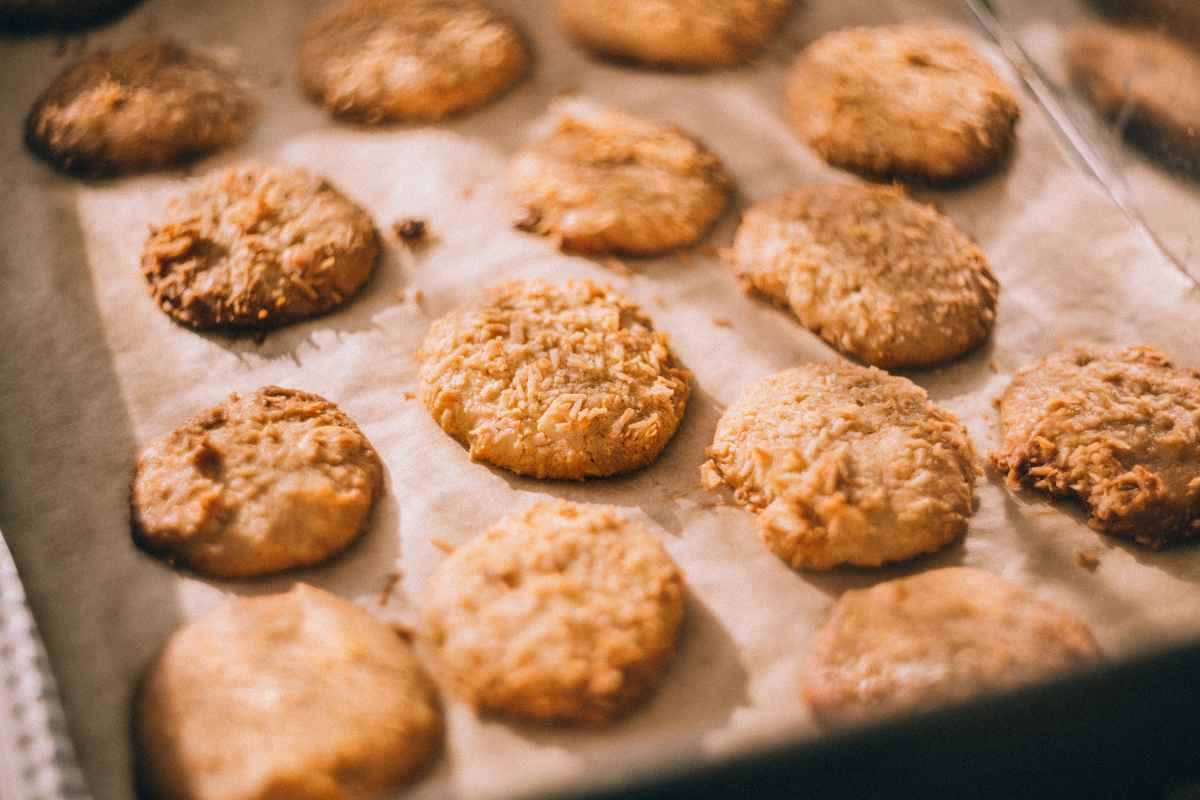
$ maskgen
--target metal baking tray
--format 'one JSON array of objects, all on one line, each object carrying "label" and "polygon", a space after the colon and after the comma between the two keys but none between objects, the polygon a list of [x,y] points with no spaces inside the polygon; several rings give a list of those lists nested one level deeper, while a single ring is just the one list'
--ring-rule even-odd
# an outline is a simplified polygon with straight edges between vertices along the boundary
[{"label": "metal baking tray", "polygon": [[[926,796],[1001,797],[1200,797],[1200,643],[1196,643],[1108,664],[1078,675],[944,709],[794,743],[777,744],[712,765],[699,766],[683,751],[676,762],[630,771],[615,763],[595,769],[593,789],[573,796],[603,799],[629,796],[671,798],[703,796],[824,797]],[[0,800],[84,800],[90,796],[76,760],[51,669],[13,559],[0,532]],[[1112,141],[1098,141],[1085,116],[1024,45],[1018,24],[1029,4],[1017,8],[1002,1],[966,0],[982,31],[999,46],[1055,125],[1080,168],[1101,183],[1127,216],[1181,270],[1190,271],[1158,241],[1153,216],[1132,196],[1111,156]]]}]

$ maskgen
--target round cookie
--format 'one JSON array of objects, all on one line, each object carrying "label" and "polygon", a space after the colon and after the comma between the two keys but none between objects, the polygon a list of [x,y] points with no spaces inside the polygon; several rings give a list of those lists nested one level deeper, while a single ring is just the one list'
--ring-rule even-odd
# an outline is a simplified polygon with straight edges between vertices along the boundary
[{"label": "round cookie", "polygon": [[71,30],[103,22],[117,16],[136,4],[139,0],[0,0],[0,30],[27,31],[42,31],[48,29],[58,29]]},{"label": "round cookie", "polygon": [[324,561],[349,545],[365,530],[372,507],[382,491],[382,466],[377,453],[352,420],[331,403],[315,395],[292,389],[266,386],[247,396],[231,395],[227,402],[204,412],[181,427],[151,442],[138,457],[131,492],[133,538],[145,549],[210,576],[237,577],[267,574]]},{"label": "round cookie", "polygon": [[420,348],[420,399],[443,430],[470,448],[470,458],[538,478],[577,479],[612,475],[653,463],[675,432],[683,416],[689,394],[689,375],[670,350],[667,335],[656,331],[638,307],[612,289],[587,281],[551,282],[534,280],[509,282],[486,292],[480,301],[435,321]]},{"label": "round cookie", "polygon": [[549,501],[506,517],[449,556],[431,577],[424,609],[425,627],[457,693],[477,709],[530,719],[597,723],[612,719],[639,702],[660,679],[674,652],[684,610],[683,581],[678,569],[659,541],[640,525],[624,519],[612,507]]},{"label": "round cookie", "polygon": [[557,0],[556,7],[560,23],[568,35],[580,45],[599,54],[651,64],[690,69],[699,69],[736,64],[751,57],[775,31],[791,4],[789,0],[585,0]]},{"label": "round cookie", "polygon": [[904,378],[845,363],[808,364],[772,375],[749,387],[722,415],[700,477],[710,491],[727,484],[738,503],[756,513],[759,534],[770,550],[794,568],[827,569],[840,565],[877,566],[935,551],[964,536],[971,512],[977,467],[967,431],[952,414],[930,403],[924,390]]},{"label": "round cookie", "polygon": [[1090,511],[1089,525],[1096,530],[1128,538],[1153,548],[1200,537],[1200,371],[1176,368],[1166,356],[1152,347],[1131,347],[1119,350],[1086,347],[1062,350],[1018,371],[998,402],[1004,446],[990,456],[995,467],[1007,476],[1010,487],[1029,486],[1055,496],[1077,497]]},{"label": "round cookie", "polygon": [[1164,34],[1147,30],[1095,24],[1072,31],[1067,39],[1066,58],[1072,80],[1093,106],[1105,117],[1122,123],[1124,133],[1132,140],[1171,159],[1195,166],[1200,164],[1200,83],[1200,55],[1183,43]]},{"label": "round cookie", "polygon": [[928,25],[899,25],[847,29],[822,36],[803,50],[792,69],[787,90],[788,114],[797,133],[829,163],[877,178],[899,177],[941,182],[964,180],[991,170],[1012,150],[1020,109],[1013,93],[988,63],[975,52],[964,36],[952,30]]},{"label": "round cookie", "polygon": [[25,138],[33,153],[66,172],[89,175],[114,175],[177,164],[242,141],[247,135],[255,114],[255,104],[235,74],[210,58],[168,40],[144,40],[115,51],[101,50],[90,54],[60,73],[34,104],[26,119]]},{"label": "round cookie", "polygon": [[576,99],[557,102],[535,129],[534,140],[514,160],[510,168],[510,190],[518,209],[518,228],[559,238],[563,247],[582,253],[614,252],[638,255],[656,254],[696,243],[725,210],[733,183],[719,159],[700,142],[674,126],[640,119],[586,100]]},{"label": "round cookie", "polygon": [[299,76],[305,91],[336,115],[358,119],[370,123],[410,119],[433,120],[482,105],[516,83],[528,70],[531,59],[526,43],[511,23],[477,0],[341,0],[318,15],[304,31],[299,50]]},{"label": "round cookie", "polygon": [[340,306],[361,289],[373,271],[380,251],[379,237],[369,215],[322,178],[298,168],[247,164],[213,172],[191,191],[171,203],[163,221],[153,229],[143,249],[141,268],[159,308],[181,323],[197,329],[265,329],[316,316]]},{"label": "round cookie", "polygon": [[174,633],[143,677],[135,704],[134,724],[141,795],[164,800],[330,800],[374,800],[407,781],[431,758],[442,739],[442,716],[433,685],[408,645],[390,628],[356,605],[302,583],[286,593],[231,600]]},{"label": "round cookie", "polygon": [[957,567],[931,571],[844,594],[835,605],[829,620],[815,633],[802,682],[802,694],[819,722],[832,726],[866,721],[967,699],[983,692],[1001,690],[1035,682],[1101,659],[1101,653],[1088,626],[1072,612],[1039,599],[1023,589],[989,573],[971,568]]},{"label": "round cookie", "polygon": [[930,206],[913,201],[899,187],[826,184],[807,186],[756,204],[746,211],[727,259],[742,283],[793,311],[802,323],[838,350],[880,368],[927,366],[949,360],[978,346],[989,335],[995,319],[998,284],[983,253],[949,219]]}]

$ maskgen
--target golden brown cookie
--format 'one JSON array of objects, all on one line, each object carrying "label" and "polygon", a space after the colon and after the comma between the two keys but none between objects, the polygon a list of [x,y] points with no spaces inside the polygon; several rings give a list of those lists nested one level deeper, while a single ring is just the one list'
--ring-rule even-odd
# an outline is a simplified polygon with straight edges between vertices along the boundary
[{"label": "golden brown cookie", "polygon": [[365,530],[372,506],[382,492],[382,463],[372,446],[352,420],[331,403],[315,395],[292,389],[265,387],[248,396],[231,395],[227,402],[204,412],[181,427],[151,442],[139,455],[130,493],[134,539],[147,550],[206,575],[228,577],[260,575],[321,562],[345,548]]},{"label": "golden brown cookie", "polygon": [[653,462],[676,431],[687,404],[690,376],[670,350],[667,336],[657,331],[637,306],[612,289],[589,281],[552,282],[534,280],[510,282],[487,291],[481,300],[434,322],[419,352],[421,401],[445,431],[470,448],[470,458],[538,478],[581,479],[629,471]]},{"label": "golden brown cookie", "polygon": [[1131,347],[1120,350],[1082,347],[1059,351],[1019,371],[998,402],[1004,446],[990,457],[1012,487],[1029,486],[1056,496],[1078,497],[1090,512],[1089,525],[1100,531],[1124,537],[1153,548],[1200,537],[1200,371],[1177,368],[1166,356],[1152,347]]},{"label": "golden brown cookie", "polygon": [[480,106],[515,84],[528,70],[531,57],[524,39],[509,21],[476,0],[340,0],[318,15],[305,29],[299,49],[299,75],[305,91],[334,114],[373,123],[410,119],[436,119]]},{"label": "golden brown cookie", "polygon": [[697,242],[714,223],[727,205],[732,182],[719,158],[697,140],[676,127],[639,118],[586,100],[574,99],[557,102],[535,130],[533,142],[517,155],[510,169],[510,189],[518,211],[518,228],[559,238],[564,248],[581,252],[613,252],[641,255],[661,253]]},{"label": "golden brown cookie", "polygon": [[1066,56],[1072,80],[1091,103],[1106,118],[1122,121],[1124,133],[1133,141],[1170,158],[1193,165],[1200,165],[1200,54],[1168,35],[1147,30],[1095,24],[1072,31],[1067,41]]},{"label": "golden brown cookie", "polygon": [[70,30],[101,23],[117,16],[136,4],[139,0],[0,0],[0,30],[39,31],[50,29],[61,29]]},{"label": "golden brown cookie", "polygon": [[817,719],[825,725],[844,725],[964,700],[984,692],[1001,690],[1036,682],[1101,659],[1101,653],[1087,625],[1073,613],[1038,598],[1019,587],[982,570],[960,567],[940,569],[846,593],[835,605],[830,618],[815,635],[802,680],[802,693]]},{"label": "golden brown cookie", "polygon": [[829,184],[806,186],[754,205],[745,214],[727,258],[742,283],[790,310],[809,328],[838,350],[880,368],[927,366],[948,360],[976,347],[991,333],[999,286],[982,251],[946,217],[930,206],[911,200],[899,187]]},{"label": "golden brown cookie", "polygon": [[424,609],[426,629],[457,693],[477,709],[531,719],[596,723],[606,721],[632,708],[660,680],[674,652],[684,608],[682,575],[664,548],[643,526],[625,519],[613,508],[554,500],[508,516],[451,554],[431,577]]},{"label": "golden brown cookie", "polygon": [[706,488],[731,487],[736,501],[757,514],[759,534],[770,550],[795,568],[828,569],[842,564],[877,566],[937,550],[964,536],[971,513],[977,466],[967,431],[952,414],[930,403],[924,390],[904,378],[845,363],[808,364],[772,375],[749,387],[722,415],[701,476]]},{"label": "golden brown cookie", "polygon": [[34,104],[26,120],[25,135],[29,149],[63,171],[89,175],[111,175],[174,165],[242,141],[247,135],[255,114],[255,104],[235,74],[209,57],[167,40],[144,40],[121,49],[96,51],[59,74]]},{"label": "golden brown cookie", "polygon": [[159,307],[174,319],[193,328],[257,329],[270,328],[319,315],[342,305],[362,288],[374,269],[380,250],[379,238],[370,216],[324,179],[299,168],[245,164],[211,173],[193,190],[171,202],[161,224],[153,228],[142,252],[142,272]]},{"label": "golden brown cookie", "polygon": [[432,756],[442,741],[442,716],[433,685],[408,645],[391,629],[354,604],[312,587],[299,583],[287,593],[231,600],[174,633],[144,675],[135,704],[134,727],[141,795],[161,800],[374,800],[408,781]]},{"label": "golden brown cookie", "polygon": [[701,69],[734,64],[750,58],[775,31],[791,4],[790,0],[557,0],[557,12],[560,23],[568,35],[581,46],[600,54],[651,64],[692,69]]},{"label": "golden brown cookie", "polygon": [[791,71],[787,93],[787,111],[796,132],[830,164],[875,177],[917,178],[935,182],[960,181],[988,171],[1004,159],[1013,146],[1020,109],[1013,92],[958,31],[930,25],[897,25],[846,29],[821,36],[802,52]]}]

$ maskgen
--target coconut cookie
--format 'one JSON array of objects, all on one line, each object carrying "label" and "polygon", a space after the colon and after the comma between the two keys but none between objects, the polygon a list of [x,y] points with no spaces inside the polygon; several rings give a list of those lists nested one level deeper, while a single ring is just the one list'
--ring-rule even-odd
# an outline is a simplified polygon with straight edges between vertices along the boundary
[{"label": "coconut cookie", "polygon": [[578,479],[622,473],[653,462],[677,430],[688,400],[690,375],[671,352],[666,335],[657,331],[637,306],[612,289],[585,280],[556,283],[534,280],[510,282],[489,290],[479,302],[441,318],[432,325],[419,351],[421,401],[445,431],[470,448],[470,458],[538,478]]},{"label": "coconut cookie", "polygon": [[74,29],[102,22],[117,16],[137,3],[139,0],[0,0],[0,30],[37,31],[49,29]]},{"label": "coconut cookie", "polygon": [[984,692],[1001,690],[1036,682],[1101,659],[1101,654],[1089,627],[1072,612],[1039,599],[1018,586],[978,569],[957,567],[936,570],[846,593],[835,605],[829,620],[816,632],[802,680],[802,694],[818,720],[827,725],[844,725],[964,700]]},{"label": "coconut cookie", "polygon": [[727,258],[742,284],[791,309],[801,322],[839,351],[881,368],[925,366],[949,360],[976,347],[990,334],[995,318],[998,284],[983,253],[950,220],[930,206],[910,200],[900,188],[833,184],[807,186],[754,205],[746,212]]},{"label": "coconut cookie", "polygon": [[443,722],[433,685],[408,645],[394,631],[355,604],[301,583],[287,593],[231,600],[174,633],[144,676],[135,704],[134,723],[141,794],[161,800],[330,800],[374,800],[406,782],[429,760],[441,743]]},{"label": "coconut cookie", "polygon": [[142,272],[159,307],[178,322],[199,329],[269,329],[325,313],[341,305],[361,289],[373,271],[380,251],[379,236],[369,215],[324,179],[299,168],[248,164],[211,173],[198,187],[171,203],[163,220],[153,228],[142,252]]},{"label": "coconut cookie", "polygon": [[1019,371],[998,402],[1004,446],[990,457],[1012,487],[1030,486],[1055,496],[1077,496],[1090,511],[1090,527],[1156,548],[1200,536],[1200,371],[1177,368],[1165,355],[1150,346],[1121,349],[1075,348],[1057,352]]},{"label": "coconut cookie", "polygon": [[477,709],[529,719],[596,723],[606,721],[630,709],[659,681],[673,655],[684,609],[683,582],[679,570],[658,540],[642,526],[624,519],[612,507],[549,501],[506,517],[448,557],[431,577],[423,613],[427,631],[457,693]]},{"label": "coconut cookie", "polygon": [[512,24],[476,0],[341,0],[318,15],[304,30],[299,51],[299,74],[304,90],[334,114],[373,123],[409,119],[432,120],[480,106],[515,84],[528,70],[531,58],[527,45]]},{"label": "coconut cookie", "polygon": [[1200,165],[1200,54],[1178,40],[1154,31],[1097,24],[1072,31],[1067,40],[1066,57],[1072,80],[1096,109],[1107,118],[1121,121],[1125,134],[1135,141],[1170,158]]},{"label": "coconut cookie", "polygon": [[877,566],[938,550],[965,535],[977,470],[968,433],[953,415],[930,403],[924,390],[907,380],[878,370],[842,363],[808,364],[767,377],[748,388],[722,416],[700,476],[706,488],[731,487],[736,501],[757,514],[758,532],[770,550],[795,568],[828,569],[838,565]]},{"label": "coconut cookie", "polygon": [[144,40],[116,51],[99,50],[61,72],[37,100],[26,118],[26,142],[34,153],[65,172],[93,175],[113,175],[177,164],[236,143],[246,138],[254,117],[255,104],[235,74],[208,57],[170,41]]},{"label": "coconut cookie", "polygon": [[787,91],[787,112],[797,133],[829,163],[874,177],[918,178],[936,182],[963,180],[983,173],[997,165],[1012,149],[1020,110],[1014,94],[964,36],[952,30],[928,25],[898,25],[847,29],[824,35],[805,48],[792,68]]},{"label": "coconut cookie", "polygon": [[150,443],[139,456],[132,484],[131,508],[134,538],[147,550],[206,575],[228,577],[261,575],[321,562],[345,548],[365,530],[372,507],[382,492],[382,466],[378,455],[354,422],[333,404],[311,393],[267,386],[247,396],[231,395],[228,401],[197,416],[183,426]]},{"label": "coconut cookie", "polygon": [[581,252],[614,252],[638,255],[661,253],[697,242],[714,223],[727,205],[732,182],[719,158],[698,141],[676,127],[643,119],[584,100],[559,101],[535,130],[534,141],[517,156],[510,168],[510,192],[519,211],[517,224],[521,229],[559,238],[564,248]]},{"label": "coconut cookie", "polygon": [[557,0],[557,11],[560,23],[568,35],[580,45],[599,54],[651,64],[692,69],[702,69],[735,64],[751,57],[775,31],[791,4],[788,0]]}]

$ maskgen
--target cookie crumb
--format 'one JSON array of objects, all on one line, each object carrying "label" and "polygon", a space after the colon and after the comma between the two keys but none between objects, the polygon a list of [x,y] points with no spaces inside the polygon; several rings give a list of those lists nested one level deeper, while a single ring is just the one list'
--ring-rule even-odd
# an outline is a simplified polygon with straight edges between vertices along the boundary
[{"label": "cookie crumb", "polygon": [[1076,560],[1078,565],[1090,572],[1094,572],[1098,567],[1100,563],[1100,555],[1098,551],[1094,549],[1083,549],[1076,552]]},{"label": "cookie crumb", "polygon": [[440,538],[431,538],[431,543],[440,550],[447,554],[450,554],[454,552],[456,548],[452,543]]},{"label": "cookie crumb", "polygon": [[716,316],[712,318],[712,322],[716,327],[725,328],[732,328],[732,322],[729,318],[721,316]]},{"label": "cookie crumb", "polygon": [[390,573],[386,576],[383,588],[380,594],[379,602],[381,606],[386,606],[390,601],[392,594],[403,576],[398,570]]},{"label": "cookie crumb", "polygon": [[989,366],[990,370],[994,373],[999,373],[1000,371],[999,367],[995,359],[991,359],[989,362]]},{"label": "cookie crumb", "polygon": [[624,277],[628,277],[633,275],[633,271],[622,261],[616,258],[606,258],[600,263],[606,268],[615,273]]},{"label": "cookie crumb", "polygon": [[422,244],[428,242],[428,225],[424,219],[413,217],[407,217],[396,220],[393,224],[393,231],[399,240],[411,246]]},{"label": "cookie crumb", "polygon": [[401,639],[405,641],[413,641],[416,637],[416,632],[412,626],[402,623],[394,622],[389,624],[394,633]]},{"label": "cookie crumb", "polygon": [[512,222],[513,227],[524,232],[537,232],[538,224],[541,219],[541,214],[534,209],[526,207],[521,209],[518,213],[514,215]]},{"label": "cookie crumb", "polygon": [[407,401],[415,400],[416,394],[411,391],[404,391],[402,394],[403,399]]}]

